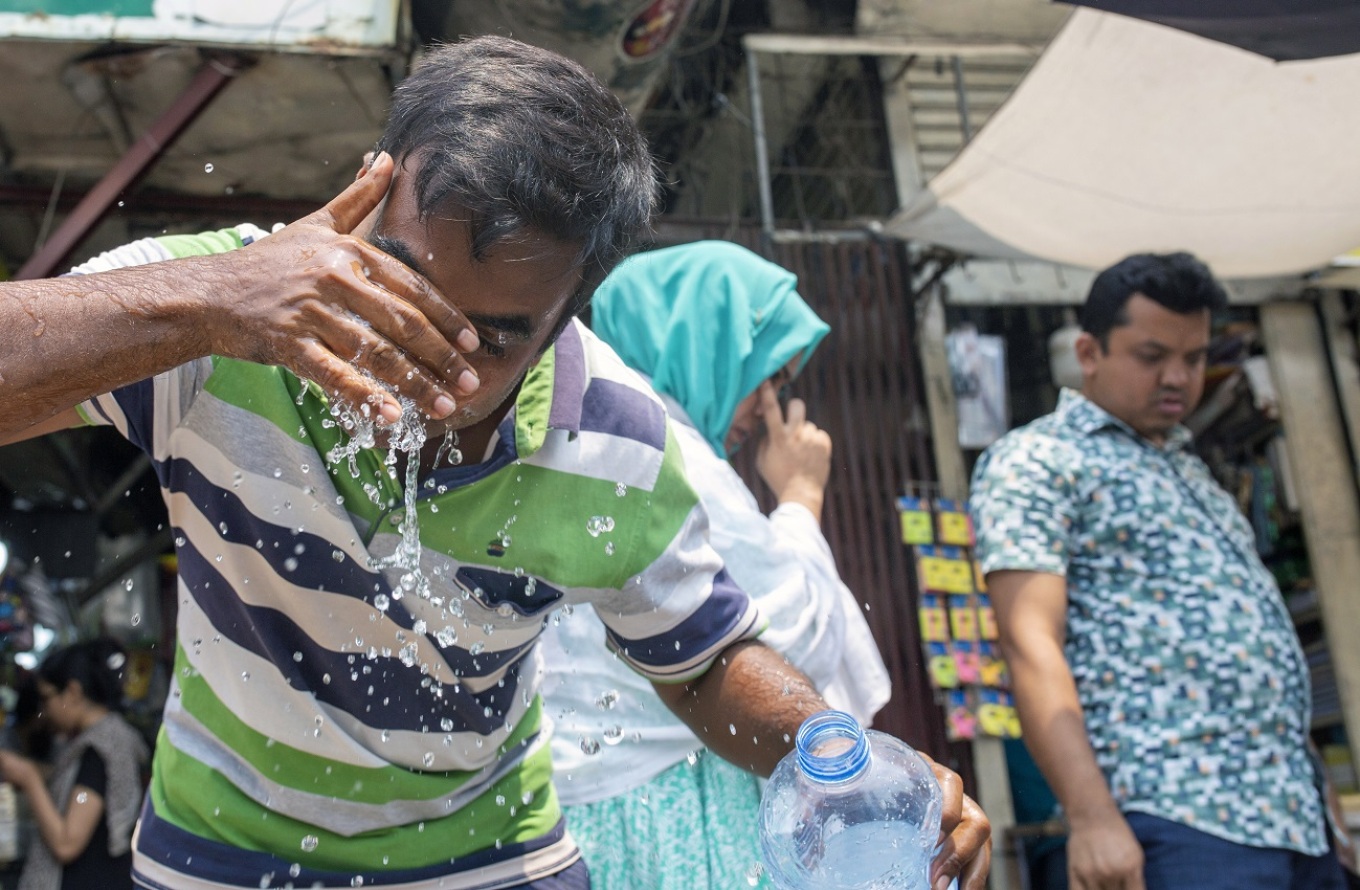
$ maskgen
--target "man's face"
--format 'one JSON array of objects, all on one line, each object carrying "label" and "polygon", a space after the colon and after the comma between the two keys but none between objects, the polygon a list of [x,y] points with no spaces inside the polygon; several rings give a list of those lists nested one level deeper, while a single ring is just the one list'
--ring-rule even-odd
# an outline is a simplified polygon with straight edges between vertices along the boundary
[{"label": "man's face", "polygon": [[1095,338],[1084,332],[1077,341],[1076,350],[1084,378],[1082,392],[1096,404],[1156,444],[1164,441],[1166,434],[1194,408],[1203,392],[1206,353],[1210,335],[1210,314],[1207,309],[1188,314],[1176,313],[1137,293],[1125,305],[1126,323],[1110,330],[1107,349],[1103,349]]},{"label": "man's face", "polygon": [[468,358],[481,380],[477,392],[458,400],[457,410],[443,421],[429,424],[431,433],[444,429],[465,429],[487,419],[498,422],[526,372],[546,347],[582,280],[573,246],[529,232],[495,245],[481,261],[472,257],[467,227],[460,209],[451,204],[420,220],[412,170],[399,165],[385,202],[354,232],[427,278],[474,326],[482,338],[482,347]]}]

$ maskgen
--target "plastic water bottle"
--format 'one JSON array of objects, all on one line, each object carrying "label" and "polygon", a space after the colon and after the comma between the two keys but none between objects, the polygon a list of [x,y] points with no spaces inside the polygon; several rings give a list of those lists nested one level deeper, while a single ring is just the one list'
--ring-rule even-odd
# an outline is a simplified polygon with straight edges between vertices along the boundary
[{"label": "plastic water bottle", "polygon": [[940,829],[942,794],[929,766],[911,747],[887,734],[862,728],[852,714],[827,710],[809,717],[798,730],[795,749],[777,765],[761,797],[759,827],[763,863],[774,885],[782,890],[922,890],[929,887],[929,867]]}]

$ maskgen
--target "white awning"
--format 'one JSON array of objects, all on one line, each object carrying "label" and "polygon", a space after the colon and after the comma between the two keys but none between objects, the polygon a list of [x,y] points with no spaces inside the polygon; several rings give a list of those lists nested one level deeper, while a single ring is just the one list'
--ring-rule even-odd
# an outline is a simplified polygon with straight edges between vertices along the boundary
[{"label": "white awning", "polygon": [[1039,259],[1098,269],[1134,252],[1188,250],[1203,258],[1221,278],[1246,278],[1295,274],[1316,270],[1360,241],[1360,55],[1285,64],[1167,27],[1080,7],[1007,102],[917,198],[892,217],[887,228],[902,236],[983,257]]}]

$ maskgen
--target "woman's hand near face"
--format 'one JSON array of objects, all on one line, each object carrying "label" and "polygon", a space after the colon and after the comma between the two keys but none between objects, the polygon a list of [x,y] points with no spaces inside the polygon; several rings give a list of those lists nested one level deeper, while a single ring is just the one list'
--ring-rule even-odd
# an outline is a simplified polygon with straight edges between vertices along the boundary
[{"label": "woman's hand near face", "polygon": [[785,411],[780,405],[774,387],[768,381],[762,383],[758,391],[759,413],[766,432],[759,445],[756,462],[757,470],[781,503],[796,502],[804,505],[820,520],[825,488],[829,479],[832,442],[828,434],[806,419],[806,406],[802,399],[791,399]]}]

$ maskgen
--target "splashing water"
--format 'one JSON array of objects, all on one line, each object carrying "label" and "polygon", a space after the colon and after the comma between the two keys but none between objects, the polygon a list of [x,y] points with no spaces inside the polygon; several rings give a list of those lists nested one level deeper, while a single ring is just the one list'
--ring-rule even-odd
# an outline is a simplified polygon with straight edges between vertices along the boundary
[{"label": "splashing water", "polygon": [[[393,588],[392,597],[398,599],[407,592],[429,599],[431,586],[421,567],[421,548],[416,504],[421,451],[426,442],[427,434],[419,411],[412,399],[396,394],[401,411],[398,420],[383,428],[388,438],[388,450],[383,463],[390,479],[397,480],[398,454],[406,455],[402,513],[396,516],[400,541],[392,555],[371,560],[370,567],[379,570],[393,568],[403,569],[399,587]],[[356,410],[337,401],[330,410],[349,435],[330,450],[326,458],[332,465],[347,461],[352,476],[359,476],[357,459],[360,452],[377,446],[377,431],[373,407],[367,403]],[[381,507],[381,494],[374,488],[368,493]],[[445,438],[451,448],[452,438]]]}]

